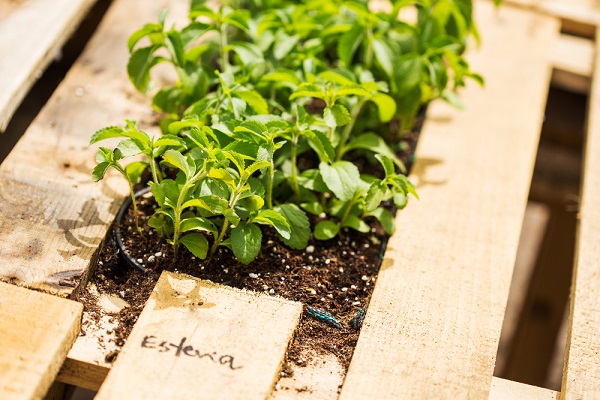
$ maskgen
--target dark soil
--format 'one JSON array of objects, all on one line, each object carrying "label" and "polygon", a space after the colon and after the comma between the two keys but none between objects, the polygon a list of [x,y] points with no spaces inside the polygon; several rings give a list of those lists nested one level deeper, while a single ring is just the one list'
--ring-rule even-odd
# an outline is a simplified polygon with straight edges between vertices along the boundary
[{"label": "dark soil", "polygon": [[[99,262],[91,279],[100,292],[119,296],[131,305],[114,316],[118,321],[116,344],[121,347],[125,342],[156,282],[163,270],[189,274],[204,279],[238,288],[244,288],[301,302],[305,305],[305,312],[288,352],[282,375],[291,374],[291,364],[307,365],[306,354],[333,353],[345,369],[349,365],[359,334],[349,323],[361,309],[366,310],[376,281],[387,237],[376,220],[367,221],[373,229],[367,234],[345,229],[338,237],[328,241],[311,240],[306,250],[294,250],[283,245],[271,228],[263,229],[263,247],[257,259],[248,265],[239,264],[228,249],[221,247],[209,263],[195,258],[182,245],[178,257],[174,259],[171,247],[143,222],[152,215],[155,205],[151,197],[141,197],[138,204],[142,217],[140,225],[145,229],[142,236],[136,232],[131,211],[120,225],[124,244],[131,255],[147,269],[143,273],[127,264],[117,250],[113,238],[109,237],[101,251]],[[414,131],[404,137],[404,151],[399,155],[409,167],[422,121],[420,118]],[[308,306],[316,307],[333,315],[342,325],[341,329],[309,315],[307,311]],[[98,310],[91,295],[84,302],[87,311]],[[357,160],[360,168],[368,168],[368,162]],[[117,356],[112,352],[106,360],[111,363]],[[92,316],[100,317],[97,312],[92,312]]]}]

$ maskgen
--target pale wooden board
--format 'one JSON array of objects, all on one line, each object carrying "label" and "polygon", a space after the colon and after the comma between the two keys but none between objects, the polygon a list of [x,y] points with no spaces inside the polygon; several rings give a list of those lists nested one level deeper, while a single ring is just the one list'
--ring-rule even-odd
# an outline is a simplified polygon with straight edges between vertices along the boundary
[{"label": "pale wooden board", "polygon": [[0,398],[4,400],[31,399],[42,399],[53,383],[55,377],[79,331],[81,314],[83,306],[79,303],[0,282],[0,348]]},{"label": "pale wooden board", "polygon": [[95,130],[108,125],[124,124],[124,119],[137,119],[143,128],[155,125],[148,99],[136,93],[125,74],[128,55],[126,43],[129,35],[148,21],[154,21],[162,8],[170,7],[172,16],[185,16],[189,6],[187,2],[162,0],[150,3],[141,0],[121,0],[113,4],[84,52],[33,123],[0,167],[0,280],[38,289],[63,296],[73,295],[88,275],[90,262],[127,191],[123,178],[111,171],[106,179],[98,183],[92,182],[91,177],[97,147],[88,147],[89,139]]},{"label": "pale wooden board", "polygon": [[576,258],[571,296],[571,313],[569,323],[567,349],[563,374],[562,393],[563,399],[593,399],[600,398],[600,229],[600,78],[598,67],[600,60],[600,43],[596,43],[596,66],[590,100],[588,127],[585,148],[585,157],[583,169],[583,181],[580,199],[580,218],[577,236]]},{"label": "pale wooden board", "polygon": [[552,52],[552,57],[554,68],[552,79],[553,85],[568,90],[578,93],[586,94],[590,91],[595,50],[594,47],[594,42],[590,39],[565,34],[561,34],[555,43]]},{"label": "pale wooden board", "polygon": [[556,17],[561,19],[562,27],[570,33],[589,37],[593,37],[594,33],[594,27],[600,24],[600,4],[595,0],[505,0],[506,4],[522,7],[541,13]]},{"label": "pale wooden board", "polygon": [[39,78],[46,67],[59,53],[62,46],[87,13],[96,0],[23,0],[19,1],[9,0],[3,0],[9,4],[0,5],[0,54],[4,55],[0,59],[0,132],[4,131],[12,115],[34,82]]},{"label": "pale wooden board", "polygon": [[[278,377],[287,347],[302,313],[302,304],[262,294],[257,294],[211,283],[187,276],[164,271],[122,351],[99,391],[97,399],[178,399],[189,398],[197,394],[204,399],[265,399],[270,393]],[[178,350],[176,344],[183,348]]]},{"label": "pale wooden board", "polygon": [[489,400],[558,400],[560,395],[558,392],[549,389],[537,387],[499,378],[493,377]]},{"label": "pale wooden board", "polygon": [[461,93],[467,109],[459,111],[437,102],[430,107],[418,149],[412,177],[417,186],[422,200],[413,202],[397,216],[398,231],[390,240],[361,334],[342,390],[341,399],[480,399],[488,397],[496,353],[538,142],[551,70],[550,49],[558,34],[558,22],[554,19],[506,6],[496,10],[488,2],[477,2],[476,9],[483,44],[481,50],[470,55],[472,68],[487,77],[485,90],[472,85]]}]

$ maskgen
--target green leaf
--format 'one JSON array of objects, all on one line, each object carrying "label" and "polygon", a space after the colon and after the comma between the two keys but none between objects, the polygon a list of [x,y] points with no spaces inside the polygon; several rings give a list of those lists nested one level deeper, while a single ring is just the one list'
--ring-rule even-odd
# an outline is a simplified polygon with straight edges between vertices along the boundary
[{"label": "green leaf", "polygon": [[160,48],[159,44],[141,48],[135,50],[131,55],[127,67],[128,75],[131,82],[133,83],[137,90],[143,93],[147,93],[150,89],[151,84],[150,71],[157,64],[165,60],[164,58],[154,56],[155,51]]},{"label": "green leaf", "polygon": [[248,20],[250,19],[250,15],[248,10],[235,10],[226,15],[223,19],[223,22],[236,27],[245,31],[249,30]]},{"label": "green leaf", "polygon": [[377,105],[379,114],[379,118],[381,122],[389,122],[394,116],[396,112],[396,103],[393,98],[385,94],[381,93],[377,93],[368,99]]},{"label": "green leaf", "polygon": [[174,30],[170,30],[166,36],[165,44],[170,53],[173,58],[173,62],[180,67],[185,67],[185,55],[184,44],[181,36],[179,32]]},{"label": "green leaf", "polygon": [[310,169],[302,172],[298,177],[298,181],[301,186],[307,189],[323,193],[329,191],[328,187],[323,180],[320,172],[316,169]]},{"label": "green leaf", "polygon": [[240,206],[251,212],[254,211],[261,209],[264,205],[264,200],[262,197],[255,195],[250,195],[239,200],[236,204],[236,206]]},{"label": "green leaf", "polygon": [[233,42],[226,47],[227,50],[232,50],[237,54],[244,65],[254,64],[263,60],[263,53],[257,46],[250,43],[244,42]]},{"label": "green leaf", "polygon": [[289,71],[279,71],[277,72],[272,72],[265,75],[261,77],[261,81],[274,82],[285,84],[293,89],[294,89],[302,82],[293,72]]},{"label": "green leaf", "polygon": [[423,66],[423,61],[420,56],[413,54],[408,54],[401,57],[395,66],[393,83],[395,86],[395,91],[399,94],[403,94],[409,91],[415,87],[420,83],[421,74]]},{"label": "green leaf", "polygon": [[234,92],[234,95],[240,98],[246,102],[258,114],[269,114],[269,108],[267,103],[261,95],[257,92],[253,90],[240,90]]},{"label": "green leaf", "polygon": [[113,138],[124,137],[124,128],[117,126],[108,126],[110,127],[105,127],[96,131],[92,136],[90,140],[90,145],[106,139]]},{"label": "green leaf", "polygon": [[384,168],[385,173],[386,177],[390,177],[396,174],[395,173],[395,172],[392,160],[388,157],[379,153],[375,154],[375,158],[380,161],[380,162]]},{"label": "green leaf", "polygon": [[253,221],[257,223],[270,225],[274,227],[280,236],[285,239],[290,239],[291,235],[291,229],[289,224],[285,217],[280,213],[274,210],[262,210],[258,215],[254,217]]},{"label": "green leaf", "polygon": [[388,235],[392,235],[395,231],[395,224],[393,215],[386,209],[382,208],[378,208],[368,214],[377,219],[381,224],[384,230]]},{"label": "green leaf", "polygon": [[121,155],[124,157],[128,157],[137,155],[143,152],[143,148],[139,147],[140,142],[130,139],[124,139],[118,144],[117,148],[121,151]]},{"label": "green leaf", "polygon": [[349,214],[344,221],[342,225],[342,227],[348,227],[363,233],[367,233],[371,230],[370,229],[369,225],[367,224],[357,216],[353,214]]},{"label": "green leaf", "polygon": [[349,112],[348,110],[345,106],[338,104],[334,104],[330,109],[332,114],[335,119],[336,126],[343,126],[347,124],[351,121],[351,117]]},{"label": "green leaf", "polygon": [[362,41],[363,37],[363,28],[359,24],[355,25],[349,30],[343,34],[338,43],[337,50],[338,58],[343,62],[346,67],[350,67],[352,64],[352,60],[356,51],[360,45]]},{"label": "green leaf", "polygon": [[319,240],[327,240],[331,239],[337,235],[339,231],[339,225],[329,220],[325,220],[318,223],[315,228],[314,233],[314,237]]},{"label": "green leaf", "polygon": [[290,235],[289,239],[281,238],[286,245],[296,249],[302,249],[306,248],[311,233],[309,220],[304,211],[303,211],[294,204],[282,204],[274,207],[274,209],[284,217],[290,228]]},{"label": "green leaf", "polygon": [[400,169],[405,170],[405,168],[402,162],[390,148],[382,137],[373,133],[365,133],[351,140],[344,148],[344,153],[350,150],[360,149],[374,152],[374,153],[382,155],[392,160]]},{"label": "green leaf", "polygon": [[246,221],[241,221],[231,232],[231,245],[233,253],[240,262],[246,265],[253,261],[260,251],[262,238],[262,233],[258,227],[254,224]]},{"label": "green leaf", "polygon": [[353,74],[346,70],[340,69],[329,69],[318,74],[319,77],[329,82],[335,83],[342,86],[351,87],[356,86],[355,78],[354,78]]},{"label": "green leaf", "polygon": [[337,161],[331,165],[321,162],[319,168],[323,180],[329,189],[335,194],[337,198],[343,201],[347,201],[352,198],[359,187],[360,176],[357,166],[347,161]]},{"label": "green leaf", "polygon": [[441,98],[443,99],[454,107],[461,110],[464,109],[464,105],[456,93],[450,90],[444,90],[442,93]]},{"label": "green leaf", "polygon": [[167,134],[169,135],[164,135],[159,138],[155,140],[154,145],[155,147],[166,146],[184,147],[186,142],[182,140],[182,139],[175,135]]},{"label": "green leaf", "polygon": [[317,130],[311,131],[307,130],[302,132],[302,135],[306,137],[311,148],[316,152],[319,157],[319,160],[328,163],[331,161],[335,160],[335,150],[329,139],[326,134],[322,132]]},{"label": "green leaf", "polygon": [[154,33],[161,33],[163,28],[162,24],[154,24],[150,23],[145,25],[140,29],[131,34],[128,40],[128,48],[130,53],[138,42],[145,37],[150,35]]},{"label": "green leaf", "polygon": [[317,98],[324,99],[326,96],[322,89],[315,85],[310,83],[302,83],[294,93],[290,96],[289,101],[301,97],[313,97]]},{"label": "green leaf", "polygon": [[132,162],[125,167],[125,171],[129,181],[133,183],[138,183],[142,174],[148,166],[148,164],[144,162],[140,161]]},{"label": "green leaf", "polygon": [[375,180],[371,185],[365,199],[365,207],[368,212],[375,210],[380,204],[384,197],[387,192],[387,185],[379,180]]},{"label": "green leaf", "polygon": [[394,64],[395,58],[394,53],[391,47],[386,43],[384,39],[381,38],[372,40],[372,45],[375,57],[375,58],[387,76],[387,77],[392,78],[394,71]]},{"label": "green leaf", "polygon": [[279,33],[276,37],[275,43],[273,49],[273,54],[276,60],[281,60],[290,53],[295,46],[296,46],[300,39],[299,35],[288,35],[284,33]]},{"label": "green leaf", "polygon": [[179,110],[180,103],[180,99],[182,94],[181,88],[172,86],[174,87],[168,87],[162,88],[153,96],[152,100],[152,104],[155,109],[159,111],[171,114],[178,114]]},{"label": "green leaf", "polygon": [[405,193],[403,193],[399,191],[393,191],[393,201],[396,206],[400,209],[403,209],[407,205],[408,199]]},{"label": "green leaf", "polygon": [[173,150],[167,150],[163,156],[163,162],[167,163],[172,166],[180,170],[189,178],[192,174],[188,161],[179,151]]},{"label": "green leaf", "polygon": [[180,242],[195,256],[201,259],[205,259],[207,255],[209,245],[207,239],[203,234],[199,233],[192,233],[184,236],[180,238]]},{"label": "green leaf", "polygon": [[107,161],[103,161],[105,162],[101,162],[95,166],[92,172],[92,178],[94,182],[98,182],[98,181],[103,179],[107,171],[110,167],[111,163]]},{"label": "green leaf", "polygon": [[184,46],[187,46],[199,38],[207,32],[213,30],[215,26],[196,21],[192,21],[189,25],[182,29],[181,36]]},{"label": "green leaf", "polygon": [[195,231],[205,231],[211,233],[216,236],[218,231],[214,224],[208,220],[204,218],[200,217],[191,217],[193,218],[188,218],[181,220],[180,227],[180,232],[186,232],[194,230]]}]

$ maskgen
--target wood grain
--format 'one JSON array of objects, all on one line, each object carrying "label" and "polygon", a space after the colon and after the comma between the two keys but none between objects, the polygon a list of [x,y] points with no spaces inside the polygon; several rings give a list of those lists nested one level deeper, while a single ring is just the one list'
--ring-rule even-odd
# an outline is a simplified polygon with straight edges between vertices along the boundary
[{"label": "wood grain", "polygon": [[558,400],[560,395],[558,392],[548,389],[529,385],[499,378],[493,377],[489,400]]},{"label": "wood grain", "polygon": [[600,60],[600,43],[596,42],[596,66],[589,105],[589,120],[586,139],[583,172],[583,181],[580,199],[580,217],[577,235],[576,259],[571,294],[571,309],[569,323],[567,350],[563,375],[562,399],[593,399],[600,398],[600,275],[600,240],[600,171],[600,78],[598,67]]},{"label": "wood grain", "polygon": [[101,183],[93,183],[91,177],[96,149],[88,146],[89,139],[94,131],[104,126],[123,124],[125,119],[137,119],[143,129],[155,125],[147,98],[137,94],[127,78],[126,67],[128,56],[126,41],[133,30],[156,18],[162,8],[170,7],[172,17],[186,16],[187,2],[162,0],[149,4],[143,1],[121,0],[113,4],[83,53],[35,120],[0,167],[0,280],[64,296],[72,296],[88,276],[90,263],[115,214],[127,191],[124,180],[111,171]]},{"label": "wood grain", "polygon": [[204,399],[265,399],[271,391],[278,377],[285,352],[302,312],[301,304],[266,295],[243,291],[182,275],[164,271],[122,351],[99,391],[97,399],[184,399],[197,394]]},{"label": "wood grain", "polygon": [[41,293],[0,282],[0,344],[0,398],[4,400],[42,399],[53,383],[55,377],[79,331],[82,305],[76,302]]},{"label": "wood grain", "polygon": [[397,215],[397,226],[401,227],[390,241],[353,359],[341,393],[341,399],[485,399],[489,394],[496,352],[532,173],[551,71],[550,54],[551,46],[558,34],[557,20],[506,6],[496,10],[489,3],[477,2],[476,9],[483,45],[480,51],[470,54],[471,66],[486,77],[485,89],[472,86],[460,93],[467,108],[460,112],[440,103],[433,104],[429,110],[412,175],[422,198]]},{"label": "wood grain", "polygon": [[0,132],[4,131],[12,115],[28,91],[54,57],[58,56],[63,45],[87,13],[96,0],[26,0],[24,1],[9,1],[0,6],[0,54],[4,55],[0,59]]}]

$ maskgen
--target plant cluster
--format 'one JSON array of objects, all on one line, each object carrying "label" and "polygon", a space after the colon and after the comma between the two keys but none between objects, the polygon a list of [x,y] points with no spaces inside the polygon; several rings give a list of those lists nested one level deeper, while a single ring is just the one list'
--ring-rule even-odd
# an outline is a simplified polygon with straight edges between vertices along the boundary
[{"label": "plant cluster", "polygon": [[[128,77],[141,93],[153,92],[152,107],[167,115],[161,122],[162,135],[154,139],[129,120],[125,127],[110,126],[93,134],[91,144],[110,138],[122,138],[114,150],[100,146],[92,179],[101,180],[109,168],[117,169],[128,181],[133,198],[133,185],[147,169],[152,177],[149,184],[158,207],[148,223],[172,244],[176,253],[181,243],[202,260],[211,256],[219,246],[227,246],[242,263],[250,263],[260,252],[262,235],[259,225],[271,225],[285,244],[298,250],[306,247],[311,234],[318,240],[332,239],[345,227],[368,233],[367,217],[377,218],[389,235],[395,230],[392,215],[381,203],[390,200],[400,209],[406,207],[408,194],[418,197],[397,154],[396,131],[410,128],[419,109],[437,97],[459,106],[455,92],[468,78],[483,83],[462,57],[468,38],[477,34],[473,21],[471,0],[392,0],[387,11],[371,12],[367,0],[239,0],[226,2],[216,9],[208,7],[203,0],[192,0],[188,24],[181,29],[165,26],[166,11],[160,15],[157,23],[148,23],[129,37]],[[160,63],[170,63],[177,75],[176,83],[154,90],[150,71]],[[348,159],[349,152],[360,154],[383,169],[380,178],[363,174]],[[415,20],[407,23],[398,18],[402,10],[414,10]],[[311,229],[307,213],[318,216],[318,223]],[[123,158],[139,156],[124,167]]]}]

